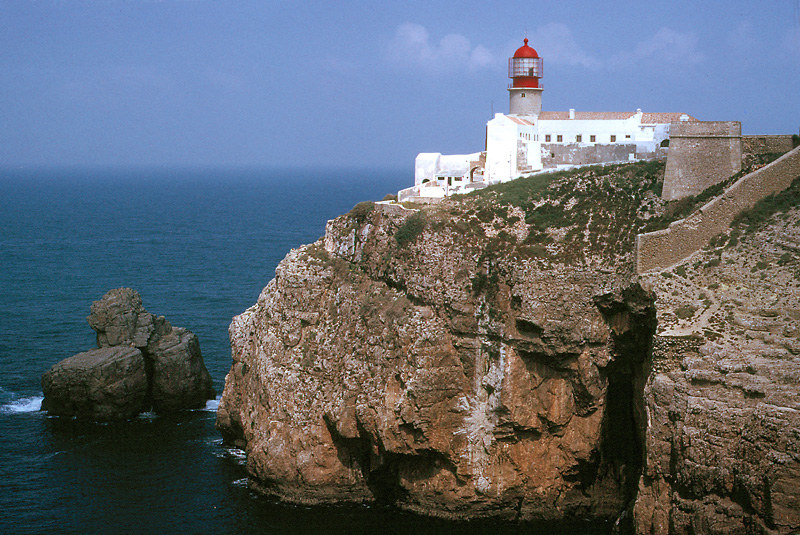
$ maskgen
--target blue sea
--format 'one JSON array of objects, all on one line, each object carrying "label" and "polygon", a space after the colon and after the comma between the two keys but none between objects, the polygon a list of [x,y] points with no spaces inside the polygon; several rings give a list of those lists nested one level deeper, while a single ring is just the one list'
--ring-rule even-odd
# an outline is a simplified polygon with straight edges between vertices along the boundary
[{"label": "blue sea", "polygon": [[413,183],[412,171],[171,169],[74,169],[0,170],[0,533],[119,534],[149,533],[258,534],[527,533],[530,527],[493,522],[455,523],[421,518],[386,507],[355,506],[315,508],[287,506],[256,495],[247,488],[244,452],[226,447],[214,427],[216,400],[203,409],[166,416],[147,414],[128,422],[100,425],[55,418],[41,412],[41,374],[62,359],[95,346],[94,334],[85,320],[92,302],[114,287],[132,287],[141,294],[146,309],[198,334],[204,359],[219,395],[231,361],[227,330],[231,318],[253,304],[288,250],[323,236],[326,222],[364,200],[377,200]]}]

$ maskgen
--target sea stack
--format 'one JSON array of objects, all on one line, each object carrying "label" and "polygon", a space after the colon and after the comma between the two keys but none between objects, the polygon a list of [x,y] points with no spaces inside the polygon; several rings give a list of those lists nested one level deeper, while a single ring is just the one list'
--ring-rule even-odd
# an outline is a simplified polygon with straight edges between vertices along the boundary
[{"label": "sea stack", "polygon": [[54,415],[67,416],[96,421],[109,421],[129,419],[144,411],[153,410],[158,413],[202,407],[207,400],[215,396],[210,376],[204,364],[196,335],[186,329],[174,327],[162,316],[155,316],[144,309],[140,295],[134,290],[127,288],[110,290],[101,300],[93,303],[87,321],[97,334],[97,348],[76,355],[58,363],[42,376],[43,400],[42,409]]}]

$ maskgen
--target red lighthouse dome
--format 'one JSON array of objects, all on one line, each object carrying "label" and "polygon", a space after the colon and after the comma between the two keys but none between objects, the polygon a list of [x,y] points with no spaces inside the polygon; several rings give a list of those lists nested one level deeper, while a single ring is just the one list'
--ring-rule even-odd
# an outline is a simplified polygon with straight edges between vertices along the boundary
[{"label": "red lighthouse dome", "polygon": [[528,40],[526,37],[524,40],[524,45],[518,49],[515,53],[513,57],[516,58],[537,58],[539,57],[535,49],[534,49],[528,45]]},{"label": "red lighthouse dome", "polygon": [[509,72],[508,76],[513,80],[512,87],[517,88],[540,88],[539,81],[543,73],[543,63],[535,49],[527,45],[529,39],[525,38],[523,46],[517,49],[513,57],[509,59]]}]

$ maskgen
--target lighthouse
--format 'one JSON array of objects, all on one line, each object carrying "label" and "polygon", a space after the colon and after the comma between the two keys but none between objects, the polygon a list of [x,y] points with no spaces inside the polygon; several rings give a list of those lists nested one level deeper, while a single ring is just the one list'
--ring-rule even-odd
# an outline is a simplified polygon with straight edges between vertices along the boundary
[{"label": "lighthouse", "polygon": [[513,57],[509,58],[508,65],[508,76],[512,81],[508,88],[509,94],[509,115],[533,116],[538,118],[542,107],[542,88],[540,82],[543,72],[543,62],[534,49],[528,45],[528,39],[525,37],[523,46],[517,49]]},{"label": "lighthouse", "polygon": [[545,170],[568,169],[576,166],[613,163],[664,158],[663,141],[668,140],[671,123],[698,120],[683,113],[644,113],[639,108],[635,111],[609,112],[542,111],[542,93],[543,61],[525,37],[524,43],[508,60],[509,114],[497,113],[486,124],[484,152],[451,156],[432,152],[419,154],[415,161],[415,186],[397,192],[401,201],[419,198],[438,198],[472,191],[490,185],[505,182]]}]

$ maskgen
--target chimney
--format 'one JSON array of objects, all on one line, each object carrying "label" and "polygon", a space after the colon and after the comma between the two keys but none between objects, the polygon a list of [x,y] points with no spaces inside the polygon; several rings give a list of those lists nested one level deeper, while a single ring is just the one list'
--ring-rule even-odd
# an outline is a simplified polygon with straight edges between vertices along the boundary
[{"label": "chimney", "polygon": [[569,117],[570,119],[574,119],[575,117],[575,109],[569,109]]}]

